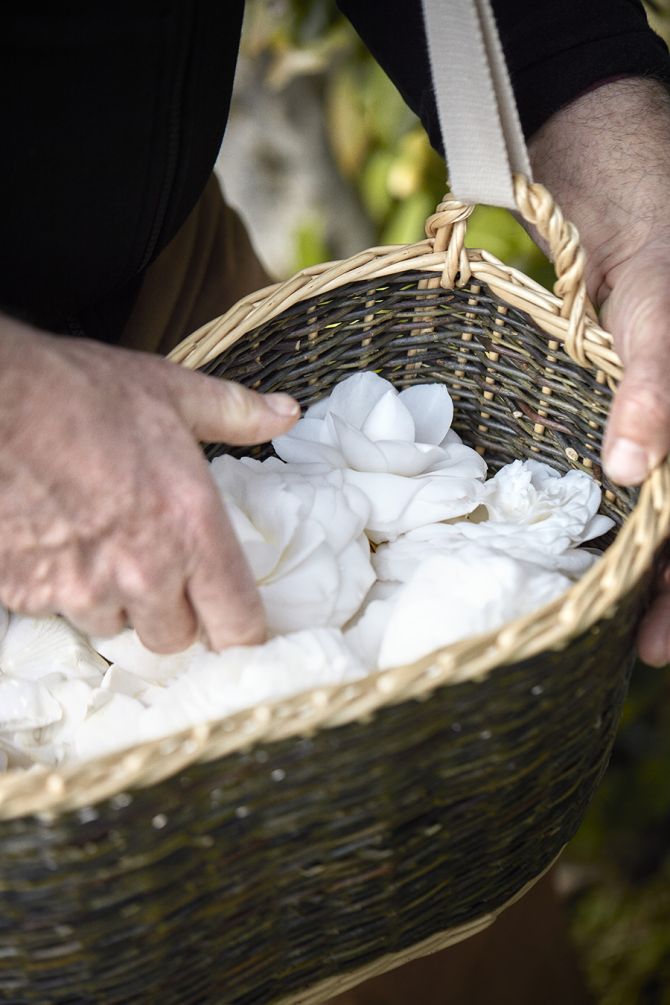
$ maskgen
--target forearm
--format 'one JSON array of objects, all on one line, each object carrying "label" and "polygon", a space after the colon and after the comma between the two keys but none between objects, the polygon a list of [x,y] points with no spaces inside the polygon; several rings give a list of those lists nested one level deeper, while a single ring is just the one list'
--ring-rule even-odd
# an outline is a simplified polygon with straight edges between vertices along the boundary
[{"label": "forearm", "polygon": [[670,190],[670,97],[662,84],[640,78],[630,78],[607,83],[585,94],[554,114],[529,142],[529,150],[535,179],[547,187],[567,217],[577,225],[587,256],[589,293],[596,304],[602,304],[611,291],[614,273],[621,262],[651,240],[670,242],[670,214],[667,207]]},{"label": "forearm", "polygon": [[[670,211],[670,99],[662,84],[640,78],[619,79],[587,92],[555,113],[534,136],[529,144],[534,176],[550,190],[568,218],[577,225],[587,256],[587,279],[590,296],[601,309],[601,321],[611,333],[624,368],[623,378],[611,405],[603,452],[604,468],[611,480],[628,485],[639,485],[670,450],[670,396],[666,379],[670,366],[670,338],[667,320],[670,309]],[[659,579],[660,592],[641,629],[638,646],[643,660],[660,667],[670,661],[670,580],[667,573]]]},{"label": "forearm", "polygon": [[[670,61],[665,43],[648,25],[641,0],[512,0],[491,0],[509,71],[524,133],[529,138],[559,109],[590,88],[617,75],[644,76],[670,84]],[[379,4],[369,0],[337,0],[339,6],[414,111],[419,115],[435,148],[443,152],[420,3],[408,4],[402,0],[386,0],[383,17],[379,18]],[[455,95],[439,95],[449,112]]]}]

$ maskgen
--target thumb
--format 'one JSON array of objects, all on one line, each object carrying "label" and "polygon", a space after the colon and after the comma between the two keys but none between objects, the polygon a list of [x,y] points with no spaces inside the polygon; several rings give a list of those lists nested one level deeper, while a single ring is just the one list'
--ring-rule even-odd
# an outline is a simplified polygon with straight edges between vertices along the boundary
[{"label": "thumb", "polygon": [[611,409],[603,449],[604,470],[614,482],[624,485],[639,485],[670,451],[670,290],[666,281],[670,268],[670,255],[667,251],[664,259],[647,260],[645,255],[638,255],[622,267],[603,310],[603,320],[613,335],[616,347],[624,365],[624,375]]},{"label": "thumb", "polygon": [[240,384],[186,370],[174,364],[169,364],[173,370],[171,377],[171,390],[178,409],[184,420],[200,441],[223,442],[233,445],[250,445],[268,441],[291,428],[300,415],[300,406],[291,396],[281,393],[261,394],[244,387]]}]

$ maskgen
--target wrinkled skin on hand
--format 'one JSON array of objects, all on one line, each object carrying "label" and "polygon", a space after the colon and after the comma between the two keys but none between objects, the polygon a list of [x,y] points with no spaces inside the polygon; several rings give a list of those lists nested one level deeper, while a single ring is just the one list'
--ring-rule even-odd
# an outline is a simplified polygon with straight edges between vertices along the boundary
[{"label": "wrinkled skin on hand", "polygon": [[109,636],[131,623],[147,647],[159,652],[180,651],[200,635],[216,650],[235,643],[255,643],[264,639],[264,617],[256,587],[219,498],[198,441],[221,441],[242,446],[262,442],[290,429],[300,412],[296,403],[286,395],[260,395],[234,384],[187,371],[162,359],[86,341],[50,336],[5,318],[0,320],[0,602],[12,610],[33,615],[60,612],[86,632]]},{"label": "wrinkled skin on hand", "polygon": [[[570,220],[578,227],[587,256],[587,280],[590,297],[601,310],[602,323],[612,334],[626,372],[612,406],[603,452],[604,466],[612,480],[623,485],[637,485],[669,453],[670,444],[670,99],[660,84],[640,79],[628,79],[608,83],[586,94],[552,116],[529,144],[535,179],[545,184]],[[639,654],[645,662],[659,667],[670,662],[670,568],[660,572],[656,599],[642,626],[639,638]]]}]

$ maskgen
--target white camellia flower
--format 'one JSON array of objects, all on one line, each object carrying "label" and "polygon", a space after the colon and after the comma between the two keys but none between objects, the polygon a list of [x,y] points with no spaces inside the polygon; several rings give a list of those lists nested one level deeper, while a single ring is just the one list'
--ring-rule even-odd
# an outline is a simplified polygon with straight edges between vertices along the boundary
[{"label": "white camellia flower", "polygon": [[377,549],[373,562],[378,577],[383,580],[405,581],[424,560],[437,553],[450,553],[466,549],[473,543],[560,572],[575,579],[584,574],[599,557],[599,552],[578,547],[581,543],[602,535],[613,527],[613,520],[597,513],[601,498],[600,488],[589,475],[575,470],[563,475],[548,466],[535,461],[516,461],[501,469],[496,476],[484,485],[482,506],[468,519],[418,528]]},{"label": "white camellia flower", "polygon": [[480,501],[481,484],[486,474],[486,464],[475,451],[464,445],[451,427],[453,404],[445,386],[437,384],[417,385],[399,392],[387,381],[372,372],[356,373],[336,386],[330,396],[312,406],[290,432],[275,439],[273,445],[280,458],[305,472],[337,468],[344,470],[348,482],[363,491],[372,506],[366,530],[371,540],[378,542],[389,540],[414,527],[466,514],[474,509]]},{"label": "white camellia flower", "polygon": [[265,608],[268,630],[276,634],[329,625],[339,627],[356,612],[375,578],[369,555],[369,545],[363,532],[369,511],[367,500],[336,471],[310,478],[258,463],[244,463],[229,456],[214,459],[211,468],[233,526],[253,573]]},{"label": "white camellia flower", "polygon": [[563,475],[549,465],[533,460],[517,461],[505,466],[486,484],[482,501],[488,513],[489,523],[516,525],[523,528],[527,538],[543,551],[555,552],[575,546],[603,535],[614,526],[614,521],[598,512],[602,496],[600,486],[591,476],[582,471],[572,470]]},{"label": "white camellia flower", "polygon": [[387,599],[374,599],[346,633],[346,641],[360,658],[382,669],[413,662],[430,653],[465,638],[494,630],[509,621],[542,606],[561,594],[572,584],[563,574],[474,545],[454,553],[433,555],[421,563],[405,583],[398,584]]}]

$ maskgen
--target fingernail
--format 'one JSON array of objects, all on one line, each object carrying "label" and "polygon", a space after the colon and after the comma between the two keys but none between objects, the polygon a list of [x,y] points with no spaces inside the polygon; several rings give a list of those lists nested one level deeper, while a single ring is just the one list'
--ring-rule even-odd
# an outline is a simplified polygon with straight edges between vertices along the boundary
[{"label": "fingernail", "polygon": [[645,658],[641,657],[642,660],[646,665],[655,669],[662,669],[666,667],[670,661],[670,655],[668,655],[666,651],[659,649],[653,652],[645,652]]},{"label": "fingernail", "polygon": [[612,481],[624,485],[633,485],[641,483],[647,477],[650,468],[648,453],[638,444],[625,438],[617,438],[608,450],[604,462],[605,470]]},{"label": "fingernail", "polygon": [[670,638],[667,632],[662,631],[653,633],[650,631],[646,633],[646,637],[640,651],[640,657],[647,665],[656,668],[662,668],[666,666],[670,663]]},{"label": "fingernail", "polygon": [[280,393],[270,393],[264,395],[264,401],[271,410],[281,417],[292,417],[300,414],[300,406],[293,398],[286,394]]}]

